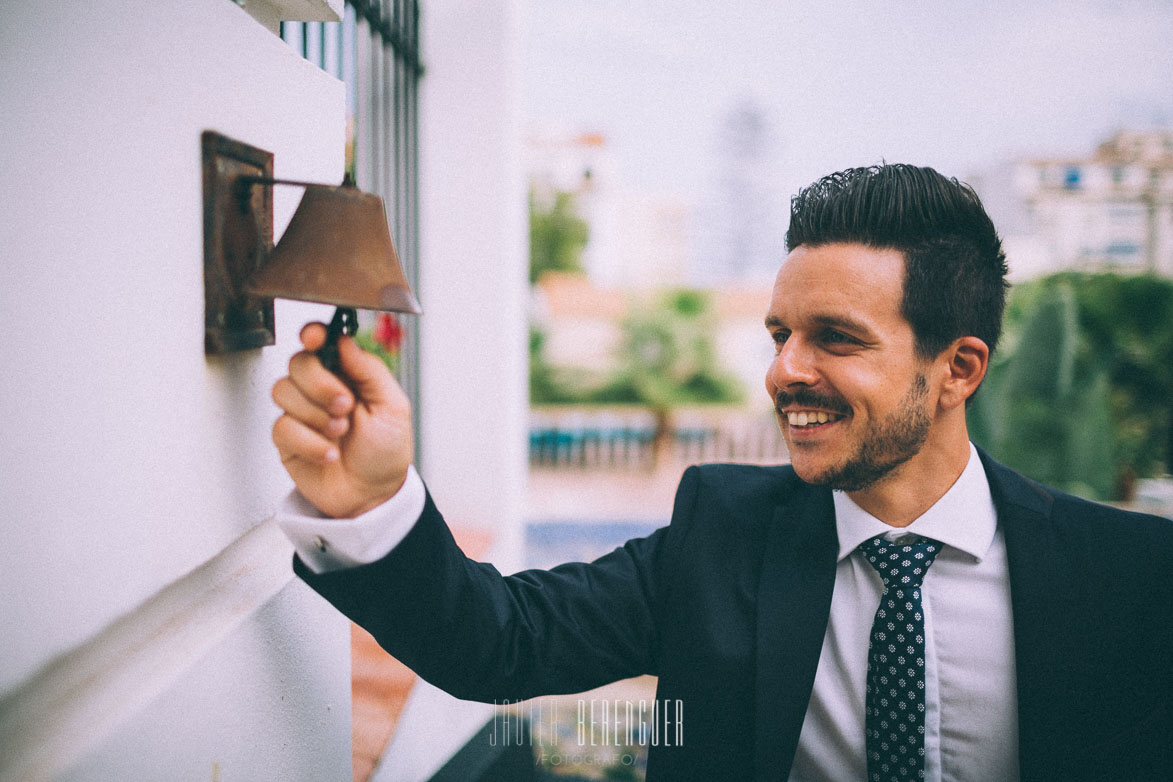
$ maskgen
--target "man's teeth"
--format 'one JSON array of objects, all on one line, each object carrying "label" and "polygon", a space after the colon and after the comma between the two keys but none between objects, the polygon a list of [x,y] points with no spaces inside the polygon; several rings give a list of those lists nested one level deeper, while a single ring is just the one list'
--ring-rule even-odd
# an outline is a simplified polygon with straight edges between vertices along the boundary
[{"label": "man's teeth", "polygon": [[803,426],[827,423],[829,421],[837,420],[843,416],[820,411],[818,412],[793,412],[787,413],[787,419],[790,426]]}]

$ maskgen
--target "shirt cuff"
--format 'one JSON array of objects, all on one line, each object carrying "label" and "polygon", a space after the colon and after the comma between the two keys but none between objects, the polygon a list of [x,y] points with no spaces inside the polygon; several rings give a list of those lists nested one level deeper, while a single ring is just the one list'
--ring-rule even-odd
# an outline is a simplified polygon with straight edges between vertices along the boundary
[{"label": "shirt cuff", "polygon": [[278,525],[292,543],[302,561],[315,573],[323,573],[375,562],[388,555],[412,529],[422,514],[425,505],[426,489],[414,466],[409,466],[405,482],[396,494],[384,503],[354,518],[340,519],[326,517],[294,489],[282,503],[275,514]]}]

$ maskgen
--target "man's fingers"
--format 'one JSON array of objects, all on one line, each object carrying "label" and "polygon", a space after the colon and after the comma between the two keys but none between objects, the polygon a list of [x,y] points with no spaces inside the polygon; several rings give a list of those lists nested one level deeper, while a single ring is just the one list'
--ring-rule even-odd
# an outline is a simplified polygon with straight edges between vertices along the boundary
[{"label": "man's fingers", "polygon": [[292,356],[289,365],[289,378],[304,397],[313,404],[321,408],[333,417],[346,417],[353,408],[354,400],[353,393],[340,378],[327,370],[313,352],[303,351]]},{"label": "man's fingers", "polygon": [[339,417],[330,415],[328,411],[316,405],[302,394],[290,378],[286,377],[277,381],[272,390],[272,399],[284,412],[330,439],[337,439],[344,435],[349,427],[349,420],[346,416]]},{"label": "man's fingers", "polygon": [[336,444],[319,433],[288,415],[281,415],[273,425],[272,438],[284,462],[294,458],[317,463],[326,464],[338,461],[340,453]]},{"label": "man's fingers", "polygon": [[339,341],[339,357],[342,370],[351,382],[361,400],[368,405],[402,404],[406,402],[406,398],[392,374],[382,360],[376,356],[361,349],[352,338],[344,338]]},{"label": "man's fingers", "polygon": [[325,342],[327,331],[326,327],[322,323],[312,322],[303,327],[299,335],[302,343],[306,350],[312,352],[320,348]]},{"label": "man's fingers", "polygon": [[302,328],[300,337],[305,349],[290,360],[290,376],[294,384],[310,402],[324,409],[333,417],[349,416],[355,402],[353,389],[365,404],[376,406],[389,404],[399,408],[408,404],[404,393],[381,359],[361,349],[351,337],[341,337],[338,342],[340,368],[346,379],[346,383],[322,366],[314,353],[325,343],[326,329],[321,323],[311,323]]}]

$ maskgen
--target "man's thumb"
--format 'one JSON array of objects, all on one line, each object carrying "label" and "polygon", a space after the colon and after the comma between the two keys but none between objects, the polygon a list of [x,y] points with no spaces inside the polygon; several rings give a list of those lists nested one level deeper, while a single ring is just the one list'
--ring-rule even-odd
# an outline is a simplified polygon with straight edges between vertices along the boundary
[{"label": "man's thumb", "polygon": [[376,404],[390,402],[397,388],[397,384],[385,363],[378,357],[361,349],[351,337],[342,337],[338,344],[339,358],[342,371],[349,380],[360,401],[370,404]]}]

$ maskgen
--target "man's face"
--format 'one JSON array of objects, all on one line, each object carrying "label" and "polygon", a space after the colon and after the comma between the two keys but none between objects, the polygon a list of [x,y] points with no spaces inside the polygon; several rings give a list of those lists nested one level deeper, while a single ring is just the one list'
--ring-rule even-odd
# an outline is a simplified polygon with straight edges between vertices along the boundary
[{"label": "man's face", "polygon": [[766,375],[766,388],[774,402],[795,470],[804,481],[847,491],[859,491],[876,485],[918,454],[931,432],[935,399],[924,374],[930,364],[916,356],[913,329],[900,312],[904,266],[903,254],[894,250],[878,250],[859,244],[838,243],[815,247],[800,246],[790,253],[778,273],[766,320],[777,353]]}]

